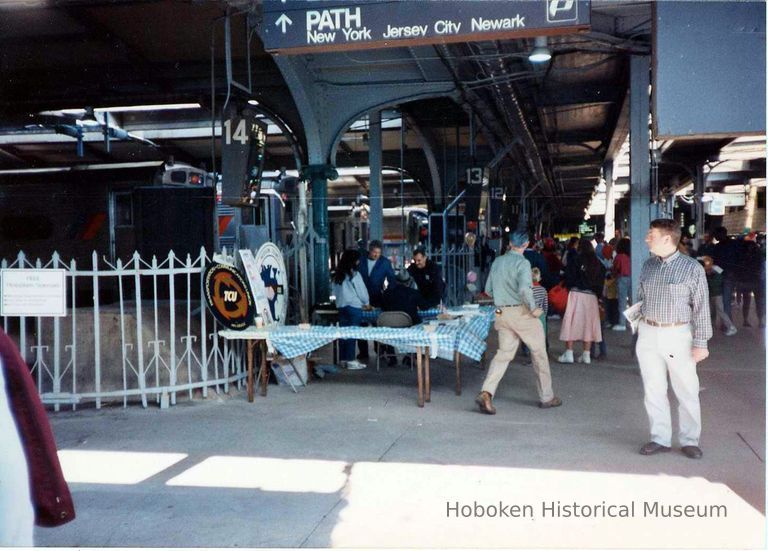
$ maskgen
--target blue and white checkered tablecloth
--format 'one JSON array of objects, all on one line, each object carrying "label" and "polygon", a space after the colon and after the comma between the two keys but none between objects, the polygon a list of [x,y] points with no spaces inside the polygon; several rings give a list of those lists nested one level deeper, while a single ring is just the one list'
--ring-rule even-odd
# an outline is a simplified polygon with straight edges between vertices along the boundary
[{"label": "blue and white checkered tablecloth", "polygon": [[[375,323],[382,311],[380,308],[376,308],[367,311],[363,311],[362,317],[362,321],[366,323]],[[440,312],[440,308],[432,308],[425,310],[419,310],[419,314],[423,321],[424,320],[433,319],[437,317]]]},{"label": "blue and white checkered tablecloth", "polygon": [[272,347],[285,356],[291,358],[305,354],[317,349],[337,339],[353,339],[372,340],[404,349],[411,349],[428,346],[436,351],[440,346],[451,346],[451,338],[427,332],[420,325],[409,328],[347,327],[323,326],[314,326],[308,329],[301,329],[296,326],[285,326],[271,331],[268,338]]},{"label": "blue and white checkered tablecloth", "polygon": [[426,330],[424,324],[406,328],[315,326],[303,329],[298,326],[283,326],[258,329],[250,328],[244,331],[219,331],[220,336],[230,339],[248,339],[257,338],[266,339],[270,348],[278,351],[288,358],[294,358],[318,349],[338,339],[355,339],[372,340],[394,346],[403,351],[414,351],[416,347],[430,347],[430,355],[451,360],[455,350],[466,356],[479,361],[486,347],[486,340],[493,318],[493,308],[484,308],[479,312],[468,315],[458,323],[438,325],[432,330]]},{"label": "blue and white checkered tablecloth", "polygon": [[477,311],[464,312],[459,323],[436,324],[435,334],[438,335],[439,345],[436,357],[451,360],[455,351],[479,362],[487,346],[486,342],[494,316],[494,308],[485,307]]}]

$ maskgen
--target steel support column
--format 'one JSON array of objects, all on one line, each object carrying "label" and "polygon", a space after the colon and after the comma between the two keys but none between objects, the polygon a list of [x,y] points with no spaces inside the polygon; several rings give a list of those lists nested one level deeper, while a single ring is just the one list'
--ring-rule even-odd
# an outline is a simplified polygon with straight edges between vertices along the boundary
[{"label": "steel support column", "polygon": [[368,135],[370,175],[369,194],[370,213],[369,238],[373,240],[381,240],[383,236],[383,201],[382,178],[382,137],[381,114],[380,110],[369,111],[369,126]]},{"label": "steel support column", "polygon": [[606,196],[606,209],[604,219],[604,232],[605,238],[608,242],[613,238],[615,231],[615,190],[613,178],[613,160],[604,162],[603,169],[603,176],[606,188],[605,192]]},{"label": "steel support column", "polygon": [[528,208],[526,196],[526,182],[521,179],[520,182],[520,194],[519,213],[516,230],[521,231],[527,231]]},{"label": "steel support column", "polygon": [[648,257],[648,250],[644,241],[650,222],[651,193],[649,116],[650,110],[649,86],[650,82],[650,56],[632,56],[630,62],[630,222],[631,248],[631,298],[633,303],[637,295],[640,272],[643,264]]},{"label": "steel support column", "polygon": [[329,234],[327,192],[327,179],[334,179],[339,176],[332,165],[307,165],[302,171],[302,178],[310,182],[312,201],[313,228],[315,233],[314,252],[315,261],[313,266],[315,283],[315,294],[313,298],[315,303],[327,301],[330,295],[329,288],[330,281],[329,266]]},{"label": "steel support column", "polygon": [[694,192],[695,223],[696,235],[693,237],[700,239],[704,232],[705,228],[704,205],[703,199],[705,190],[705,177],[703,164],[697,164],[695,169]]}]

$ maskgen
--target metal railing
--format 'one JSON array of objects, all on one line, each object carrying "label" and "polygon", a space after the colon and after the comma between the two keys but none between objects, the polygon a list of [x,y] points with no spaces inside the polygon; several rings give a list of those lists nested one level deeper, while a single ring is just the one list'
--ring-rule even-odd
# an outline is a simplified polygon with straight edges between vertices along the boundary
[{"label": "metal railing", "polygon": [[2,260],[2,269],[54,268],[65,269],[67,289],[67,316],[63,318],[2,317],[3,329],[15,340],[25,361],[30,365],[44,403],[53,405],[57,412],[62,405],[71,405],[72,409],[85,402],[94,402],[99,409],[104,401],[122,401],[124,408],[130,401],[139,400],[144,408],[152,398],[159,403],[175,404],[178,392],[187,393],[191,399],[196,389],[206,398],[210,389],[227,392],[231,383],[241,384],[246,375],[242,359],[242,345],[229,342],[218,337],[220,326],[201,301],[205,267],[211,259],[202,248],[196,257],[177,258],[172,251],[161,261],[154,257],[148,262],[137,253],[125,265],[120,259],[113,266],[93,253],[91,267],[84,269],[73,261],[64,263],[56,252],[46,264],[38,259],[33,262],[21,252],[13,262]]},{"label": "metal railing", "polygon": [[445,301],[447,306],[458,306],[470,300],[473,294],[467,288],[467,274],[474,270],[481,277],[479,271],[475,266],[476,249],[465,245],[458,247],[436,248],[432,250],[427,250],[428,257],[441,266],[442,273],[446,284]]},{"label": "metal railing", "polygon": [[[439,265],[446,284],[444,302],[446,306],[457,306],[469,301],[474,293],[467,289],[467,274],[473,270],[477,276],[475,283],[477,291],[482,290],[483,276],[477,264],[477,255],[479,255],[479,247],[458,246],[438,247],[425,249],[428,258]],[[401,251],[403,247],[390,246],[388,253],[395,249],[397,254],[387,254],[396,269],[402,267],[411,260],[412,249],[409,245],[404,257]]]},{"label": "metal railing", "polygon": [[[90,267],[78,266],[75,260],[66,262],[55,252],[47,262],[29,259],[21,251],[13,261],[1,260],[2,269],[65,269],[67,290],[67,317],[2,317],[3,328],[16,342],[24,359],[30,366],[43,401],[56,409],[91,402],[99,409],[104,402],[139,402],[146,408],[151,400],[175,405],[178,393],[185,393],[192,399],[196,391],[206,398],[210,390],[229,392],[230,383],[240,386],[246,375],[241,341],[228,341],[217,336],[221,327],[202,302],[205,266],[212,260],[204,248],[198,255],[178,259],[172,251],[161,260],[153,256],[148,262],[136,252],[125,265],[120,259],[113,265],[93,253]],[[286,323],[298,323],[309,307],[305,297],[312,297],[312,269],[302,274],[302,254],[307,254],[307,266],[313,266],[311,237],[307,235],[282,249],[287,272],[289,309]],[[441,265],[445,281],[447,306],[460,304],[469,298],[466,277],[475,264],[475,249],[464,246],[427,251],[431,259]]]}]

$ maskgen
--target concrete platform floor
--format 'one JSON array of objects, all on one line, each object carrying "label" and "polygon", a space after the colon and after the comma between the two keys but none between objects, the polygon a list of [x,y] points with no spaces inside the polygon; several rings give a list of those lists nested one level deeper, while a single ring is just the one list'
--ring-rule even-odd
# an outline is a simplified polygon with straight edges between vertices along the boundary
[{"label": "concrete platform floor", "polygon": [[[60,528],[36,530],[36,543],[41,546],[268,547],[515,547],[757,548],[765,546],[765,342],[763,329],[744,329],[731,339],[718,334],[711,342],[711,357],[700,367],[704,458],[690,461],[678,451],[645,458],[636,451],[649,438],[640,377],[631,350],[631,334],[607,331],[609,358],[586,365],[558,365],[554,360],[564,347],[557,339],[559,323],[549,324],[554,388],[565,404],[553,410],[537,409],[532,369],[515,360],[497,392],[497,416],[479,415],[473,401],[485,374],[475,362],[464,362],[464,395],[455,397],[452,365],[442,361],[433,366],[433,399],[423,410],[416,407],[415,372],[402,367],[338,373],[293,394],[287,387],[270,386],[269,396],[247,404],[244,391],[181,403],[169,410],[112,407],[50,414],[77,508],[77,520]],[[691,506],[696,518],[666,518],[658,515],[668,505]],[[583,516],[553,516],[558,500],[561,506],[590,505],[575,511]],[[624,510],[630,518],[606,517]],[[492,331],[491,350],[497,345]],[[517,518],[500,517],[502,511]]]}]

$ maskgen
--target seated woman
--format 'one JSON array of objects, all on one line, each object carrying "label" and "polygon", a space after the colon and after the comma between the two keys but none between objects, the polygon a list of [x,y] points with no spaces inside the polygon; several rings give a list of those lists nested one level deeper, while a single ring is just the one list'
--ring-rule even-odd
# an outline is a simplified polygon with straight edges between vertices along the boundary
[{"label": "seated woman", "polygon": [[[363,308],[370,309],[368,292],[358,269],[360,261],[360,255],[358,251],[353,249],[348,249],[344,251],[332,278],[333,284],[333,293],[336,298],[336,305],[338,309],[340,326],[361,326]],[[367,365],[355,360],[355,339],[343,339],[340,343],[340,361],[344,363],[347,369],[353,370],[364,369]]]}]

